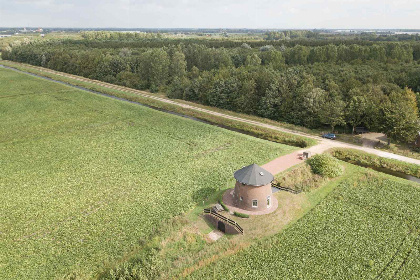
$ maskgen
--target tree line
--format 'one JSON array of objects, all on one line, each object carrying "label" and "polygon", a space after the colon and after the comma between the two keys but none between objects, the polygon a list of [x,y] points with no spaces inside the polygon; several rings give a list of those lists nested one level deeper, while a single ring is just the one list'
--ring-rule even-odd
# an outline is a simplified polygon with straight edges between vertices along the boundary
[{"label": "tree line", "polygon": [[[39,42],[28,42],[5,49],[2,55],[4,59],[27,63],[134,88],[166,92],[170,98],[179,98],[234,111],[246,113],[313,128],[329,126],[333,132],[338,126],[351,130],[358,126],[365,126],[374,131],[384,132],[393,139],[411,143],[419,130],[417,101],[420,87],[419,45],[411,43],[336,44],[293,45],[269,45],[253,46],[251,42],[241,42],[239,46],[213,47],[204,44],[205,40],[190,42],[158,38],[148,35],[144,42],[140,38],[135,48],[129,42],[116,41],[103,35],[101,39],[70,40]],[[160,47],[149,47],[149,42],[154,42]]]}]

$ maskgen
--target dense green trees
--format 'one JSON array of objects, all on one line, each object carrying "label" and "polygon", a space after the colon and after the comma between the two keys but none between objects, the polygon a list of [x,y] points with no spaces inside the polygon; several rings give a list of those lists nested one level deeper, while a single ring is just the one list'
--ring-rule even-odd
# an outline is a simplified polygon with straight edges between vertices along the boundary
[{"label": "dense green trees", "polygon": [[139,66],[137,70],[140,80],[144,81],[144,88],[150,88],[152,92],[157,90],[157,87],[164,85],[168,82],[169,74],[169,70],[170,60],[169,56],[165,50],[161,49],[150,49],[142,54],[139,58]]},{"label": "dense green trees", "polygon": [[383,111],[384,119],[382,123],[382,130],[389,138],[396,140],[401,140],[407,142],[413,142],[419,130],[418,107],[415,94],[409,89],[407,88],[401,91],[394,91],[390,93],[388,102],[381,106],[381,110]]},{"label": "dense green trees", "polygon": [[339,127],[352,131],[357,126],[365,126],[374,131],[382,131],[395,140],[410,142],[419,130],[417,98],[420,87],[420,52],[419,43],[409,42],[387,42],[316,40],[302,42],[302,38],[316,38],[310,33],[284,32],[266,35],[272,38],[270,43],[254,41],[243,42],[216,40],[169,40],[157,35],[147,34],[124,35],[106,32],[102,33],[84,33],[85,41],[69,40],[19,44],[5,49],[3,58],[45,67],[135,88],[165,91],[171,98],[179,98],[227,109],[314,128],[326,126],[334,130]]}]

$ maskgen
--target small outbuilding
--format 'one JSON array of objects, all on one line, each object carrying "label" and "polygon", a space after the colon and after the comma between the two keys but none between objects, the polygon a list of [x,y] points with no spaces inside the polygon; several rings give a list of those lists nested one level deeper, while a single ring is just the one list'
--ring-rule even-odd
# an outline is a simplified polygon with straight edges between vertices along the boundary
[{"label": "small outbuilding", "polygon": [[303,159],[309,159],[311,156],[311,152],[309,151],[304,151],[302,155]]},{"label": "small outbuilding", "polygon": [[255,164],[251,164],[235,172],[234,175],[236,182],[233,194],[233,198],[235,206],[241,209],[252,211],[260,211],[272,207],[272,191],[271,184],[275,177],[270,172]]}]

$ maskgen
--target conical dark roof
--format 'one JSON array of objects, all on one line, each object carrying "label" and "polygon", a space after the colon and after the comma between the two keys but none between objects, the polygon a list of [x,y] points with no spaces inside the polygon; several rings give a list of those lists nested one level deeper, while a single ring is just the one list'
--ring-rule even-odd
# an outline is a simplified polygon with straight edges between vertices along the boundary
[{"label": "conical dark roof", "polygon": [[234,176],[237,181],[244,184],[254,186],[261,186],[266,185],[272,182],[274,179],[273,175],[269,172],[261,167],[255,164],[250,165],[242,168],[234,173]]}]

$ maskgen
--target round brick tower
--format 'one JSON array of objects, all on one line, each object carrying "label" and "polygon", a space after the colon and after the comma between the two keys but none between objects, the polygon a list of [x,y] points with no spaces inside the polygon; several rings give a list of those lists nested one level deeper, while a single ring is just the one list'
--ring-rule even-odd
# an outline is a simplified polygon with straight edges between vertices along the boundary
[{"label": "round brick tower", "polygon": [[234,175],[236,182],[233,197],[235,206],[242,209],[250,211],[259,211],[272,207],[272,195],[271,183],[274,179],[273,175],[266,170],[255,164],[251,164],[235,172]]}]

